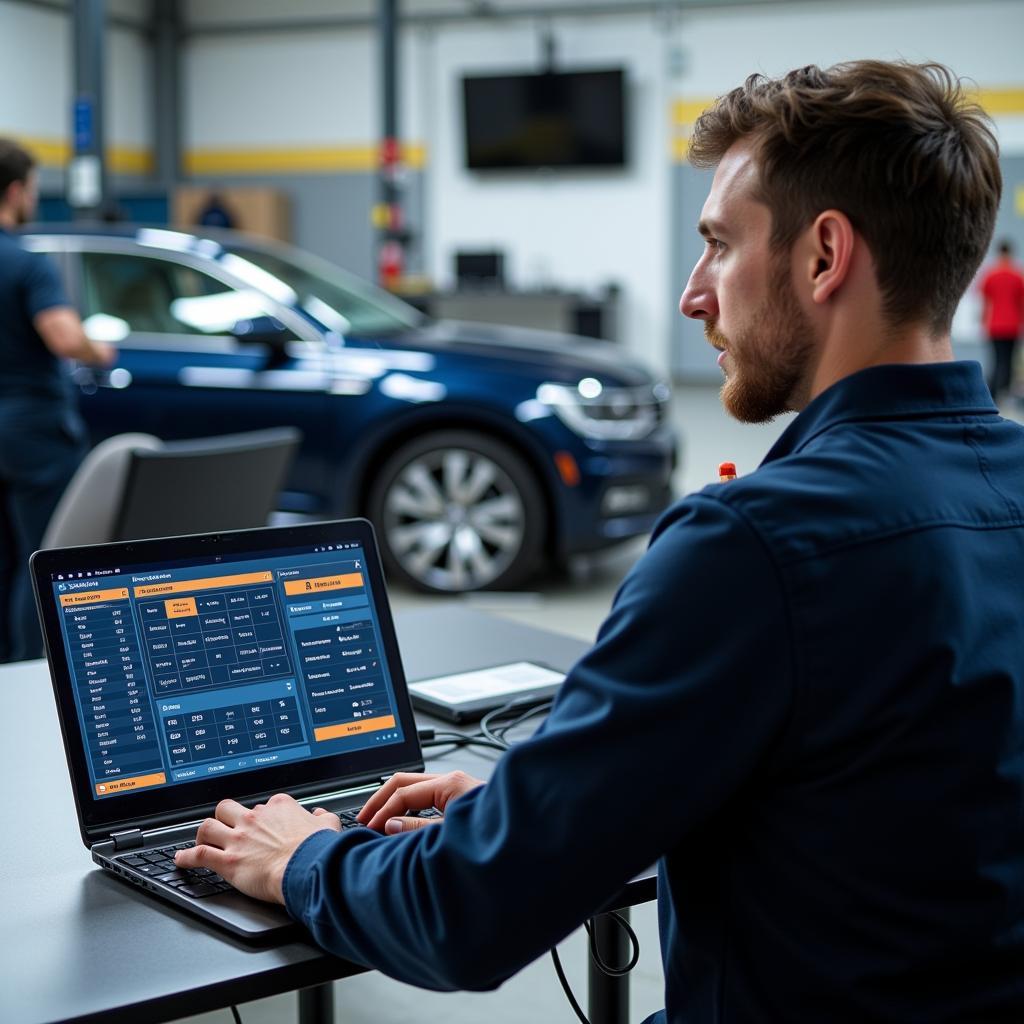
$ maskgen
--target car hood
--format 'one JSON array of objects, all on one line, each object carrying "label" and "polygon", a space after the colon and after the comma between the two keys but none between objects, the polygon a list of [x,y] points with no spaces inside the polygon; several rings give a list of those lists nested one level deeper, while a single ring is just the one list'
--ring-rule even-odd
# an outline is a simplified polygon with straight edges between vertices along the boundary
[{"label": "car hood", "polygon": [[552,381],[577,382],[581,376],[598,376],[606,382],[627,386],[639,386],[651,383],[654,378],[648,370],[616,344],[564,333],[488,324],[443,320],[392,338],[390,342],[404,348],[439,354],[450,353],[490,360],[499,358]]}]

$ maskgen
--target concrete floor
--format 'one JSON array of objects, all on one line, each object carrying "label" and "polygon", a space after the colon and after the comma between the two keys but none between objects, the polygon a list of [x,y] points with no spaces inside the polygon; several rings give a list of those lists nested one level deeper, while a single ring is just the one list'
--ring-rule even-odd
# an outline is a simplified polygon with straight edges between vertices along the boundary
[{"label": "concrete floor", "polygon": [[[424,992],[371,973],[335,985],[337,1024],[404,1024],[410,1020],[456,1024],[576,1021],[557,982],[550,958],[542,957],[492,994],[441,994]],[[543,578],[532,592],[468,596],[460,600],[497,615],[592,640],[624,575],[645,549],[646,539],[638,539],[603,555],[574,562],[569,572]],[[677,476],[677,491],[682,495],[716,479],[719,462],[733,460],[740,474],[753,470],[790,419],[755,427],[738,425],[722,411],[715,386],[678,386],[674,392],[673,415],[686,448]],[[663,983],[654,904],[633,910],[633,922],[641,944],[641,960],[631,976],[631,1020],[638,1021],[663,1006]],[[290,994],[240,1006],[243,1024],[283,1024],[296,1020],[296,997]],[[586,1005],[586,953],[583,932],[576,932],[560,948],[562,962],[578,999]],[[391,596],[396,611],[436,604],[440,600],[395,587]],[[188,1018],[190,1024],[226,1024],[231,1018],[227,1010]]]}]

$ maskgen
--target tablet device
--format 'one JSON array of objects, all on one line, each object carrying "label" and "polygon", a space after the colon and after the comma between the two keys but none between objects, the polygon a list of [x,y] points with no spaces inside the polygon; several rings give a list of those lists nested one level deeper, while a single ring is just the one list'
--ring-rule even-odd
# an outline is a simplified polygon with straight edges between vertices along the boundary
[{"label": "tablet device", "polygon": [[462,722],[478,720],[489,712],[514,701],[524,707],[551,699],[564,679],[564,673],[534,662],[521,661],[492,666],[488,668],[428,679],[408,684],[413,707],[449,721]]}]

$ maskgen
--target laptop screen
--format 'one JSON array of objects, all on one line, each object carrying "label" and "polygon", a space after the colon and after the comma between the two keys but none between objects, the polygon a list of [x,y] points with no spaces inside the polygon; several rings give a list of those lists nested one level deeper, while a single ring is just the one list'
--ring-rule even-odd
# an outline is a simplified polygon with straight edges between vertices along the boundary
[{"label": "laptop screen", "polygon": [[[46,579],[57,624],[92,798],[98,802],[136,793],[186,787],[216,778],[374,750],[402,747],[408,738],[404,676],[396,686],[393,643],[384,644],[384,633],[392,637],[375,555],[345,524],[287,531],[290,540],[314,541],[284,548],[231,553],[218,545],[217,554],[119,563],[156,543],[105,546],[117,564],[99,563],[104,548],[72,549],[65,565],[57,552],[49,552]],[[221,535],[225,538],[276,538],[273,530]],[[97,553],[83,570],[81,553]]]}]

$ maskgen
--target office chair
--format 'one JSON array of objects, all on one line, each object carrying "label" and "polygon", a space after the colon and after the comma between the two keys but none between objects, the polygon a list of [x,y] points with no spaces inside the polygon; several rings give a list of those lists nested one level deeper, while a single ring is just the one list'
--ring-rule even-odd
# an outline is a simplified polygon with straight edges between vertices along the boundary
[{"label": "office chair", "polygon": [[55,547],[266,526],[303,435],[296,428],[286,427],[185,441],[165,442],[146,434],[122,434],[103,441],[89,453],[73,477],[52,516],[41,546]]}]

